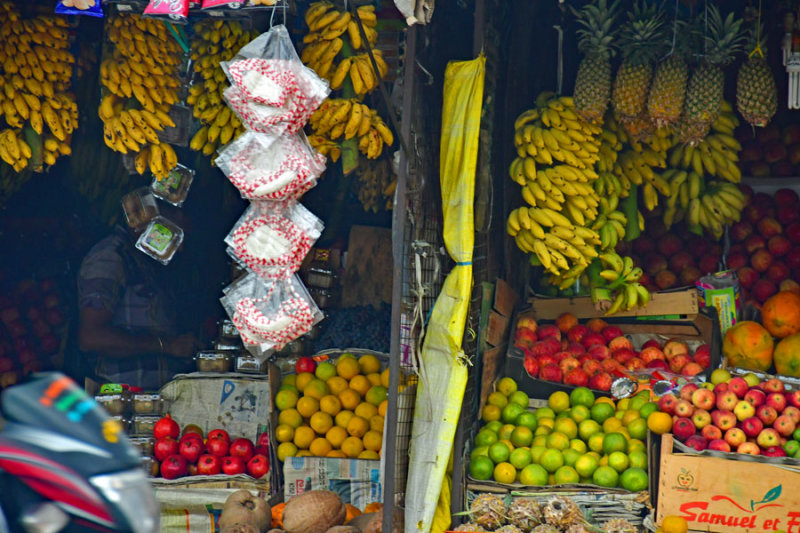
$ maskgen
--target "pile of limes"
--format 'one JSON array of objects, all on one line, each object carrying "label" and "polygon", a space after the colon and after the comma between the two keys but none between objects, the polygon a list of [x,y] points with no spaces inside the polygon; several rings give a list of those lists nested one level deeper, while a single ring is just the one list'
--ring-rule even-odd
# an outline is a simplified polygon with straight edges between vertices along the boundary
[{"label": "pile of limes", "polygon": [[547,406],[532,410],[528,409],[528,398],[511,378],[502,378],[480,414],[484,424],[476,435],[470,459],[470,476],[476,480],[492,480],[506,484],[519,483],[524,485],[591,484],[610,488],[619,486],[634,493],[648,488],[646,440],[648,415],[657,409],[646,391],[617,402],[605,397],[596,398],[590,388],[578,387],[569,394],[559,391],[549,397]]},{"label": "pile of limes", "polygon": [[273,399],[279,412],[275,436],[278,443],[277,453],[279,460],[284,461],[287,457],[307,456],[371,459],[379,459],[382,444],[389,378],[389,369],[381,370],[381,362],[375,355],[365,354],[358,358],[348,353],[343,353],[335,360],[317,364],[314,373],[306,372],[284,376],[279,390]]}]

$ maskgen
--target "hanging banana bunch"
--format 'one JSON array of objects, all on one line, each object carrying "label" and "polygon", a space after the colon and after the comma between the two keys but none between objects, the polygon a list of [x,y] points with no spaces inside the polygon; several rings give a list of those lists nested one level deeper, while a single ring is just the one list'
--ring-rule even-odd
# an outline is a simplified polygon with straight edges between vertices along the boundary
[{"label": "hanging banana bunch", "polygon": [[357,172],[358,184],[357,195],[365,211],[377,213],[383,210],[391,210],[394,193],[397,182],[397,178],[392,169],[391,162],[387,159],[376,161],[370,161],[360,167]]},{"label": "hanging banana bunch", "polygon": [[633,259],[628,256],[622,257],[614,251],[609,251],[600,255],[590,268],[590,276],[592,287],[592,299],[597,309],[604,312],[606,316],[612,315],[622,311],[629,311],[637,307],[644,307],[651,301],[651,294],[639,281],[643,273],[641,267],[634,267]]},{"label": "hanging banana bunch", "polygon": [[172,147],[159,139],[158,133],[175,125],[168,113],[172,105],[179,101],[180,83],[178,73],[182,53],[177,43],[171,38],[165,25],[159,21],[138,15],[120,14],[106,18],[105,30],[112,47],[100,64],[100,81],[105,90],[98,109],[98,114],[104,125],[103,135],[105,144],[114,151],[124,154],[135,154],[136,170],[142,174],[148,169],[159,179],[165,178],[177,163],[177,157]]},{"label": "hanging banana bunch", "polygon": [[208,157],[214,154],[218,147],[226,144],[240,135],[246,129],[223,99],[223,92],[229,85],[225,74],[220,64],[233,58],[236,52],[257,36],[257,32],[246,31],[238,20],[228,21],[205,19],[194,24],[195,39],[191,42],[191,58],[194,63],[194,70],[197,80],[189,89],[187,103],[193,107],[193,116],[200,120],[201,126],[190,141],[190,149],[201,152]]},{"label": "hanging banana bunch", "polygon": [[42,15],[24,20],[12,2],[3,2],[0,6],[0,35],[4,44],[0,49],[0,114],[7,127],[0,130],[0,158],[18,173],[30,165],[33,170],[39,172],[53,165],[58,157],[70,154],[71,136],[78,122],[78,108],[71,90],[72,67],[75,60],[69,49],[68,23],[61,17]]}]

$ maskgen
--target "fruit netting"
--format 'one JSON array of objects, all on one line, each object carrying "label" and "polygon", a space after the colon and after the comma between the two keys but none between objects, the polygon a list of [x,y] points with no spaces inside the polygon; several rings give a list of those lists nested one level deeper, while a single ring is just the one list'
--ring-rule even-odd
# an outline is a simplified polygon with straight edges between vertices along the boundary
[{"label": "fruit netting", "polygon": [[[449,480],[445,481],[446,467],[452,451],[454,436],[467,379],[467,369],[462,344],[472,287],[472,263],[474,240],[474,219],[473,208],[480,123],[485,73],[485,57],[481,55],[475,60],[449,63],[445,72],[440,169],[444,223],[444,241],[448,252],[456,264],[448,276],[432,311],[420,357],[420,383],[418,387],[410,448],[410,459],[406,498],[406,532],[440,532],[449,527]],[[448,488],[443,491],[443,480]],[[447,501],[440,502],[440,495]]]}]

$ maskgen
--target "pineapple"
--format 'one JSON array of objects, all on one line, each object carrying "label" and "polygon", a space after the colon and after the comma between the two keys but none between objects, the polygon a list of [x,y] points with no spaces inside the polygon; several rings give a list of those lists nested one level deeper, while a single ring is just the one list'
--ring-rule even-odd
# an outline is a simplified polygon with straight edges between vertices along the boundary
[{"label": "pineapple", "polygon": [[456,527],[453,531],[460,532],[484,532],[485,530],[480,526],[472,522],[467,522]]},{"label": "pineapple", "polygon": [[532,531],[532,533],[561,533],[561,530],[549,524],[543,524],[535,527]]},{"label": "pineapple", "polygon": [[686,60],[686,39],[678,37],[683,35],[683,25],[677,24],[675,31],[676,46],[670,55],[656,66],[655,72],[648,100],[648,115],[657,127],[671,126],[679,119],[684,103],[688,78],[688,66]]},{"label": "pineapple", "polygon": [[548,500],[543,509],[545,521],[549,524],[563,530],[575,523],[582,522],[584,518],[583,514],[575,502],[569,498],[565,497],[553,497]]},{"label": "pineapple", "polygon": [[543,521],[542,510],[538,503],[535,499],[527,498],[518,498],[513,501],[509,507],[508,512],[508,519],[509,523],[514,525],[523,531],[529,531],[539,524]]},{"label": "pineapple", "polygon": [[649,89],[653,74],[653,62],[662,54],[663,32],[663,22],[655,7],[647,7],[637,2],[629,15],[630,23],[621,33],[619,46],[624,58],[615,77],[612,101],[615,111],[623,123],[635,120],[645,111]]},{"label": "pineapple", "polygon": [[566,529],[564,533],[589,533],[589,531],[585,525],[584,524],[576,523],[578,524],[573,524]]},{"label": "pineapple", "polygon": [[507,524],[496,530],[495,533],[522,533],[520,529],[517,527],[513,525],[509,524]]},{"label": "pineapple", "polygon": [[616,32],[611,29],[616,16],[619,0],[617,0],[609,7],[606,0],[597,0],[595,4],[589,4],[579,11],[574,11],[578,22],[583,28],[577,31],[579,37],[578,48],[585,54],[578,68],[574,92],[575,113],[585,121],[595,123],[600,122],[607,108],[611,90],[611,73],[610,58],[616,54],[612,43]]},{"label": "pineapple", "polygon": [[777,111],[777,92],[774,76],[764,56],[766,52],[758,36],[763,33],[763,27],[756,26],[751,32],[749,49],[754,50],[739,69],[737,79],[737,109],[748,123],[754,126],[765,127]]},{"label": "pineapple", "polygon": [[[730,63],[741,48],[743,39],[740,30],[742,19],[735,19],[732,12],[724,20],[717,7],[709,4],[708,11],[709,29],[703,40],[706,54],[702,63],[696,67],[689,80],[684,107],[685,120],[688,124],[684,132],[695,136],[681,137],[682,142],[695,143],[701,140],[719,114],[724,85],[724,76],[722,67]],[[696,137],[699,132],[704,132],[702,137]]]},{"label": "pineapple", "polygon": [[472,502],[469,512],[474,522],[485,530],[493,531],[504,525],[506,521],[506,506],[502,499],[496,495],[486,493],[480,495]]},{"label": "pineapple", "polygon": [[606,533],[637,533],[637,528],[632,524],[628,521],[624,519],[614,519],[605,523],[602,530]]}]

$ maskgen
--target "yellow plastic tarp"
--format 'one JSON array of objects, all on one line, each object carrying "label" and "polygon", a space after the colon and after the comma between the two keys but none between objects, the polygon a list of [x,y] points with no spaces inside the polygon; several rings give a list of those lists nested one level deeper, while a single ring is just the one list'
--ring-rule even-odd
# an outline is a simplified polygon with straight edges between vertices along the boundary
[{"label": "yellow plastic tarp", "polygon": [[456,265],[447,277],[431,314],[420,358],[420,382],[418,386],[410,447],[409,475],[406,490],[405,533],[439,533],[449,526],[450,481],[445,479],[446,469],[452,453],[454,436],[461,408],[467,377],[466,361],[462,346],[472,286],[472,258],[474,243],[474,225],[473,206],[485,70],[485,57],[481,56],[475,60],[449,63],[445,72],[441,143],[440,174],[444,222],[443,229],[445,246]]}]

